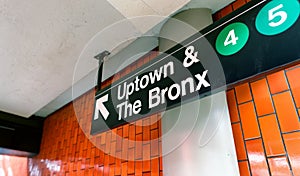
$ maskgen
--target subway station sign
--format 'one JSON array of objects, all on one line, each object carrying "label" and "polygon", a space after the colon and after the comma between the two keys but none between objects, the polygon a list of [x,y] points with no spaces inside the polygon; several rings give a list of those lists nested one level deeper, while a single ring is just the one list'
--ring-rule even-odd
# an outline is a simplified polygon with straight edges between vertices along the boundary
[{"label": "subway station sign", "polygon": [[135,121],[149,115],[169,109],[211,94],[237,82],[245,80],[258,75],[266,73],[271,70],[277,69],[296,62],[300,60],[300,29],[299,12],[300,8],[298,0],[267,0],[263,1],[253,0],[232,14],[213,24],[182,42],[171,49],[155,58],[148,63],[117,81],[110,86],[97,92],[95,98],[95,107],[92,121],[91,134],[95,134],[115,128],[126,123]]}]

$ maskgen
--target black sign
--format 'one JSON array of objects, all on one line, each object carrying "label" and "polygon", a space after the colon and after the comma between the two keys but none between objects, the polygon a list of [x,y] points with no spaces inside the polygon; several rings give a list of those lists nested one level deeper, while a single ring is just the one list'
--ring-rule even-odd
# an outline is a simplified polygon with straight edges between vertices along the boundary
[{"label": "black sign", "polygon": [[151,114],[175,107],[187,102],[209,95],[215,91],[224,90],[226,86],[245,79],[267,72],[272,69],[298,61],[300,57],[300,37],[299,4],[299,0],[274,0],[272,1],[252,1],[240,9],[229,16],[213,24],[167,51],[140,68],[106,88],[97,92],[95,99],[95,110],[93,115],[91,132],[92,134],[99,133],[142,118]]}]

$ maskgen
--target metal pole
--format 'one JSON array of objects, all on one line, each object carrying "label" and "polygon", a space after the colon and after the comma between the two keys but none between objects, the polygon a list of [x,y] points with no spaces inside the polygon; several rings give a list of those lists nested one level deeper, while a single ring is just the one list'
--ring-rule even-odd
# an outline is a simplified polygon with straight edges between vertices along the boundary
[{"label": "metal pole", "polygon": [[105,50],[106,51],[104,51],[101,53],[93,57],[98,60],[98,65],[99,63],[98,70],[97,86],[97,91],[101,90],[102,77],[103,65],[104,60],[106,56],[110,55],[110,52]]}]

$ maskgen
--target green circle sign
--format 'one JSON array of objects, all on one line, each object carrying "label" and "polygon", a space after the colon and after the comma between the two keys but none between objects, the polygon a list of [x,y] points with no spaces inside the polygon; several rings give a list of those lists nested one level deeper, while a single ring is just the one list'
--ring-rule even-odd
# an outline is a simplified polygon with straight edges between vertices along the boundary
[{"label": "green circle sign", "polygon": [[293,25],[297,20],[299,16],[300,7],[299,5],[299,1],[297,0],[273,0],[267,4],[261,9],[256,18],[255,24],[257,29],[261,34],[270,36],[271,35],[275,35],[281,33],[285,31]]},{"label": "green circle sign", "polygon": [[222,30],[218,36],[216,40],[216,48],[218,52],[222,55],[226,56],[234,54],[241,50],[244,47],[248,40],[249,36],[249,31],[248,27],[245,24],[238,22],[229,25]]}]

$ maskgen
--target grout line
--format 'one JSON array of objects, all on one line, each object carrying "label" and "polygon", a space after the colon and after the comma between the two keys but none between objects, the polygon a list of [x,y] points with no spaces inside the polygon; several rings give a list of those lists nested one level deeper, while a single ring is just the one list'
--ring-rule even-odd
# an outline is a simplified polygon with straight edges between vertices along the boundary
[{"label": "grout line", "polygon": [[248,160],[246,159],[242,160],[238,160],[238,162],[248,162]]},{"label": "grout line", "polygon": [[297,106],[296,103],[295,98],[293,94],[293,92],[291,88],[290,83],[286,74],[286,70],[284,70],[284,75],[286,79],[288,87],[290,91],[290,95],[292,96],[292,101],[293,99],[294,106],[297,112],[296,112],[298,117],[298,121],[300,121],[300,119]]},{"label": "grout line", "polygon": [[[283,133],[281,129],[281,125],[279,121],[277,111],[274,103],[273,96],[271,96],[271,101],[274,107],[275,118],[277,123],[280,134],[281,140],[282,145],[283,143],[283,149],[284,147],[285,154],[289,168],[290,172],[291,172],[292,176],[294,176],[291,165],[288,153],[286,147],[284,140],[282,133],[283,135]],[[286,91],[289,91],[290,89],[289,85],[287,79],[287,78],[285,74],[285,69],[284,71],[284,75],[286,79],[288,87],[289,90]],[[267,81],[269,92],[270,90],[268,79],[266,79]],[[284,90],[283,92],[285,92]]]},{"label": "grout line", "polygon": [[[259,120],[258,119],[257,109],[256,106],[255,101],[254,103],[253,101],[254,112],[255,110],[256,119],[258,126],[259,131],[261,138],[262,145],[264,154],[266,159],[265,158],[268,169],[269,175],[271,175],[271,173],[270,166],[268,161],[267,156],[265,145],[264,138],[263,140],[262,132]],[[250,94],[253,100],[254,101],[253,93],[251,84],[249,84],[250,92]]]},{"label": "grout line", "polygon": [[233,10],[228,14],[224,16],[226,16],[235,11],[234,6],[233,8],[233,3],[235,2],[233,2],[229,5],[231,6],[231,10]]},{"label": "grout line", "polygon": [[[246,101],[238,104],[238,101],[237,104],[237,105],[241,105],[249,103],[255,101],[252,99],[247,101]],[[250,88],[250,85],[249,86]]]},{"label": "grout line", "polygon": [[234,97],[236,101],[236,105],[239,118],[240,122],[240,127],[242,135],[243,143],[244,143],[244,147],[246,154],[246,158],[249,170],[250,176],[252,176],[252,173],[250,164],[248,156],[248,152],[247,150],[246,143],[245,139],[244,132],[241,119],[239,107],[237,100],[236,92],[235,89],[233,89]]},{"label": "grout line", "polygon": [[[258,118],[263,118],[271,115],[275,115],[275,112],[272,112],[273,113],[269,113],[261,116],[258,116]],[[273,105],[273,101],[272,104]],[[274,110],[275,111],[275,107]],[[273,107],[274,107],[275,106],[273,106]]]},{"label": "grout line", "polygon": [[240,120],[236,122],[232,122],[231,125],[237,124],[242,122]]},{"label": "grout line", "polygon": [[268,158],[272,159],[271,158],[284,157],[282,156],[286,157],[286,154],[278,154],[276,155],[269,156],[266,158],[270,159]]},{"label": "grout line", "polygon": [[289,87],[288,90],[284,90],[270,95],[272,95],[272,96],[284,93],[288,92],[292,92],[291,91]]},{"label": "grout line", "polygon": [[282,132],[282,134],[289,134],[297,132],[300,132],[300,130],[295,130],[287,132]]},{"label": "grout line", "polygon": [[251,138],[245,139],[245,141],[249,141],[253,140],[262,139],[261,137],[255,137]]}]

